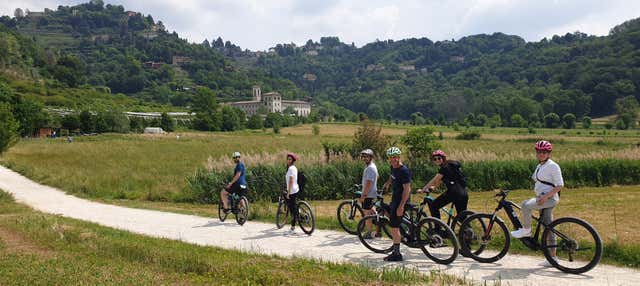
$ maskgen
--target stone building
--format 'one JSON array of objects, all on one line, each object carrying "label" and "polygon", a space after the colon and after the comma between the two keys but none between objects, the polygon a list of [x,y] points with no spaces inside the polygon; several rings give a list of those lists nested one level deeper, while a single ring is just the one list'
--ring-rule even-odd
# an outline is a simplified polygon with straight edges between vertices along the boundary
[{"label": "stone building", "polygon": [[254,85],[253,90],[253,99],[250,101],[239,101],[230,103],[230,105],[241,109],[249,116],[256,114],[263,106],[269,113],[280,113],[288,107],[292,107],[294,109],[298,116],[303,116],[305,117],[309,115],[311,111],[311,107],[309,102],[304,101],[286,100],[282,100],[282,96],[277,92],[271,92],[263,94],[262,95],[260,87]]}]

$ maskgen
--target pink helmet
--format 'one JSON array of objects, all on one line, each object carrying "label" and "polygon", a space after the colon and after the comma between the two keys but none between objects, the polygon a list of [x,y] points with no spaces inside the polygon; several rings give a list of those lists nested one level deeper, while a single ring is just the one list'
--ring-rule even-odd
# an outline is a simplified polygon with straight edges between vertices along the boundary
[{"label": "pink helmet", "polygon": [[291,157],[293,161],[297,161],[298,160],[298,156],[294,153],[287,153],[287,157]]},{"label": "pink helmet", "polygon": [[445,158],[447,157],[446,153],[444,151],[440,150],[436,150],[432,152],[431,157],[434,157],[439,156]]},{"label": "pink helmet", "polygon": [[535,143],[535,150],[540,151],[544,151],[551,152],[552,150],[552,145],[550,142],[543,140],[542,140]]}]

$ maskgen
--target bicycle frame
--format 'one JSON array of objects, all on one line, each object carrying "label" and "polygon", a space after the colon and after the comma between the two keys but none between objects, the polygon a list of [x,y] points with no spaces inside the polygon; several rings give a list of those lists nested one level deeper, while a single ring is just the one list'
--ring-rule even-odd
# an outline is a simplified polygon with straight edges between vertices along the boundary
[{"label": "bicycle frame", "polygon": [[[523,227],[514,209],[515,208],[519,210],[522,208],[511,201],[507,200],[506,198],[508,191],[502,191],[495,196],[501,198],[498,202],[498,206],[495,208],[488,226],[484,235],[488,236],[492,229],[495,220],[498,219],[497,214],[500,210],[504,209],[515,230]],[[535,251],[540,250],[540,245],[539,237],[543,228],[546,229],[548,225],[540,220],[540,217],[532,216],[532,218],[537,222],[536,229],[533,236],[520,238],[521,241],[529,248]],[[561,237],[566,238],[566,236],[554,229],[551,229],[553,233]]]}]

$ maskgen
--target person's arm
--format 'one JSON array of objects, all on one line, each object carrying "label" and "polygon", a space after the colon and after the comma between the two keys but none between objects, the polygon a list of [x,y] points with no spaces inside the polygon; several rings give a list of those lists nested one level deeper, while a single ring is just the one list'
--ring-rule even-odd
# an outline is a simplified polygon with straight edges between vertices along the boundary
[{"label": "person's arm", "polygon": [[410,182],[408,183],[403,184],[403,189],[402,198],[400,203],[398,207],[396,215],[398,216],[402,216],[404,213],[404,209],[405,205],[408,200],[410,196],[411,190],[411,184]]},{"label": "person's arm", "polygon": [[230,188],[231,186],[232,185],[238,180],[241,175],[241,172],[239,171],[237,172],[236,172],[234,176],[230,182],[228,183],[227,188]]},{"label": "person's arm", "polygon": [[564,184],[560,168],[558,167],[553,169],[551,174],[552,178],[552,182],[555,186],[551,191],[540,197],[536,202],[540,205],[544,204],[547,200],[553,197],[554,195],[562,190]]},{"label": "person's arm", "polygon": [[287,190],[287,195],[290,195],[293,188],[294,178],[294,176],[289,176],[289,182]]},{"label": "person's arm", "polygon": [[423,188],[418,190],[418,192],[423,192],[424,190],[429,188],[432,187],[434,188],[439,186],[440,185],[442,181],[443,175],[439,173],[437,173]]}]

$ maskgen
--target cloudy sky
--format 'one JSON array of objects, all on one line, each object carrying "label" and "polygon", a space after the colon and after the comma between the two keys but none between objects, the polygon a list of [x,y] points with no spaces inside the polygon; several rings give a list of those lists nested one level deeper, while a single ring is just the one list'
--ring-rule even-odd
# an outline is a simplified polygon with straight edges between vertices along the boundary
[{"label": "cloudy sky", "polygon": [[[323,36],[337,36],[344,42],[360,46],[376,40],[399,39],[414,37],[427,37],[432,40],[457,39],[464,36],[482,33],[501,32],[518,35],[529,41],[538,41],[545,37],[577,31],[595,35],[607,35],[610,28],[627,20],[640,17],[640,0],[459,0],[455,1],[431,0],[260,0],[104,0],[105,3],[123,5],[126,9],[152,15],[156,21],[161,20],[169,31],[175,31],[182,37],[194,42],[220,37],[244,48],[255,50],[265,50],[279,43],[289,43],[304,44],[309,38],[318,41]],[[90,0],[2,0],[0,4],[0,15],[12,15],[16,7],[33,11],[41,11],[45,8],[55,9],[59,5],[73,5]]]}]

